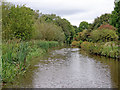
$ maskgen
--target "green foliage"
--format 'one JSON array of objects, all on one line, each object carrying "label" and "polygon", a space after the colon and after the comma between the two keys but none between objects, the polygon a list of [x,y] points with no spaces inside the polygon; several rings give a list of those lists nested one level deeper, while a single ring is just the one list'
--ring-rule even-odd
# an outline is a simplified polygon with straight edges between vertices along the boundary
[{"label": "green foliage", "polygon": [[103,24],[107,24],[105,23],[109,24],[110,22],[109,23],[111,15],[111,14],[105,14],[101,15],[101,16],[96,18],[90,28],[90,29],[94,30],[92,29],[97,29],[99,27]]},{"label": "green foliage", "polygon": [[[2,9],[3,13],[2,13],[3,15],[1,16],[5,16],[3,18],[3,24],[2,22],[3,28],[3,34],[2,32],[3,36],[3,39],[8,39],[6,40],[10,39],[15,38],[13,37],[24,39],[22,40],[30,39],[31,37],[31,33],[33,29],[33,22],[34,24],[33,19],[33,14],[34,14],[32,9],[28,8],[24,6],[21,6],[21,7],[17,5],[17,7],[14,6],[16,5],[13,5],[10,7],[3,3],[2,5],[3,11]],[[7,10],[6,8],[7,6]]]},{"label": "green foliage", "polygon": [[113,12],[112,13],[110,21],[110,24],[117,28],[118,28],[117,35],[118,33],[119,39],[120,41],[120,1],[116,3],[115,2],[115,7]]},{"label": "green foliage", "polygon": [[113,42],[99,43],[85,42],[84,41],[81,45],[81,47],[84,51],[85,50],[90,53],[101,55],[108,57],[115,58],[119,58],[119,54],[118,45],[117,45]]},{"label": "green foliage", "polygon": [[56,21],[58,26],[59,25],[60,25],[65,34],[66,42],[68,44],[70,44],[73,39],[73,37],[75,33],[75,31],[73,27],[68,20],[64,19],[59,20]]},{"label": "green foliage", "polygon": [[78,29],[79,31],[77,32],[83,32],[81,31],[86,30],[90,27],[89,26],[88,22],[84,21],[82,22],[81,22]]},{"label": "green foliage", "polygon": [[75,35],[75,30],[68,20],[64,19],[62,19],[58,16],[54,15],[56,14],[52,14],[50,15],[43,15],[40,17],[40,21],[41,23],[48,22],[46,23],[51,23],[51,22],[60,27],[61,27],[63,32],[64,32],[65,36],[65,42],[68,44],[70,44],[73,39],[74,33]]},{"label": "green foliage", "polygon": [[78,41],[73,41],[71,45],[73,46],[71,47],[80,47],[83,42],[82,40]]},{"label": "green foliage", "polygon": [[104,30],[95,30],[91,32],[90,37],[91,38],[93,42],[102,42],[113,41],[117,41],[118,40],[118,36],[114,30],[102,29]]},{"label": "green foliage", "polygon": [[10,39],[12,40],[14,38],[21,38],[23,40],[37,39],[42,40],[52,41],[65,42],[69,44],[70,44],[73,39],[75,33],[74,29],[75,30],[68,20],[64,19],[62,19],[54,14],[48,15],[50,14],[45,15],[41,13],[39,13],[39,10],[37,10],[35,11],[23,5],[24,6],[16,6],[9,3],[3,2],[2,4],[2,8],[3,14],[2,12],[3,18],[2,22],[3,21],[2,25],[3,27],[2,35],[3,40],[7,40],[6,41]]},{"label": "green foliage", "polygon": [[73,41],[72,43],[72,47],[79,47],[79,41]]},{"label": "green foliage", "polygon": [[38,41],[37,44],[38,47],[46,50],[46,51],[50,48],[55,47],[59,45],[59,43],[54,41]]},{"label": "green foliage", "polygon": [[9,8],[10,10],[11,6],[14,6],[11,4],[6,2],[2,2],[2,39],[9,39],[11,36],[11,32],[9,24],[11,23],[9,23],[9,19],[8,15],[10,12]]},{"label": "green foliage", "polygon": [[22,42],[18,42],[15,40],[13,41],[11,41],[2,45],[2,52],[3,50],[2,57],[2,81],[5,82],[10,82],[14,81],[14,78],[20,74],[23,74],[26,70],[29,65],[29,61],[34,57],[37,57],[42,55],[46,52],[47,52],[49,48],[55,47],[59,46],[59,43],[54,41],[36,41]]},{"label": "green foliage", "polygon": [[90,33],[89,32],[88,30],[83,30],[83,31],[78,33],[78,35],[74,37],[74,40],[78,41],[82,40],[83,41],[88,41],[90,39],[88,38]]},{"label": "green foliage", "polygon": [[76,35],[79,31],[77,26],[73,26],[75,31],[75,33]]},{"label": "green foliage", "polygon": [[49,41],[53,41],[64,42],[65,41],[65,37],[64,32],[63,32],[61,27],[59,27],[52,23],[41,23],[38,21],[40,20],[36,21],[35,26],[34,24],[35,30],[33,32],[33,39],[45,40]]},{"label": "green foliage", "polygon": [[27,49],[28,44],[26,43],[19,43],[19,44],[14,42],[13,44],[7,44],[9,45],[4,44],[2,50],[3,51],[2,56],[2,78],[3,82],[9,82],[13,81],[14,77],[19,74],[22,73],[23,69],[25,66],[26,58],[28,54],[28,47]]}]

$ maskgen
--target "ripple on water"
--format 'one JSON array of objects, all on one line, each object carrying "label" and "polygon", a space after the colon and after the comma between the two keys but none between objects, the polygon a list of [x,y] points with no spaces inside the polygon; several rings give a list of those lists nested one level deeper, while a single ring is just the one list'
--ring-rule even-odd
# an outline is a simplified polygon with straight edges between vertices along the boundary
[{"label": "ripple on water", "polygon": [[[109,59],[108,62],[105,58],[103,61],[103,58],[96,58],[87,56],[80,53],[81,51],[77,48],[63,48],[63,49],[51,51],[49,57],[47,57],[42,60],[40,60],[39,64],[33,66],[38,68],[32,72],[34,72],[32,76],[31,75],[32,81],[33,82],[27,82],[31,78],[25,78],[22,83],[23,85],[24,83],[25,87],[30,86],[32,86],[32,88],[113,88],[117,87],[117,82],[114,81],[118,78],[114,76],[114,72],[116,74],[115,70],[117,70],[116,65],[116,63],[111,63],[111,62]],[[113,64],[115,65],[112,65]]]}]

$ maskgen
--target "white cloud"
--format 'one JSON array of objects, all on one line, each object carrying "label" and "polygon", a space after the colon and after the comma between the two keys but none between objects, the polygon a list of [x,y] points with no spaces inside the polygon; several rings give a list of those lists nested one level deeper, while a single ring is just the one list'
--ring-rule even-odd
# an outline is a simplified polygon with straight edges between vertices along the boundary
[{"label": "white cloud", "polygon": [[99,15],[106,13],[111,13],[111,12],[114,8],[114,0],[8,0],[6,1],[12,2],[16,2],[18,5],[18,3],[22,4],[26,4],[26,6],[31,7],[33,9],[38,10],[43,13],[47,14],[51,14],[53,13],[58,15],[62,17],[63,18],[65,18],[71,22],[71,24],[76,25],[78,26],[81,21],[88,21],[90,24],[97,16],[101,16]]}]

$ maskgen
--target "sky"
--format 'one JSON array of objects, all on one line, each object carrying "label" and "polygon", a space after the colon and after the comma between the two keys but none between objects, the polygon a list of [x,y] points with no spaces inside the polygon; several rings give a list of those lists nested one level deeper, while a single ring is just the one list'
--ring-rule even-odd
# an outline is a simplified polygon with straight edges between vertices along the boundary
[{"label": "sky", "polygon": [[79,26],[80,22],[85,21],[90,22],[88,23],[92,23],[94,20],[96,18],[102,15],[103,14],[107,13],[111,13],[114,9],[114,0],[7,0],[8,2],[12,2],[12,3],[21,5],[26,4],[26,6],[31,8],[35,10],[39,10],[39,12],[42,12],[44,14],[56,14],[57,16],[61,16],[61,17],[66,19],[69,20],[72,25],[74,25]]}]

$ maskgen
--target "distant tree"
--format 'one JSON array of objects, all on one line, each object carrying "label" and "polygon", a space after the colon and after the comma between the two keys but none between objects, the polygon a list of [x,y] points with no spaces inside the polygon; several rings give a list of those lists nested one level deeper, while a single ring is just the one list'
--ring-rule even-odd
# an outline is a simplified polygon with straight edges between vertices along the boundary
[{"label": "distant tree", "polygon": [[90,34],[88,30],[82,30],[84,31],[77,33],[79,34],[75,36],[74,39],[76,41],[81,41],[79,40],[85,41],[89,41],[89,38]]},{"label": "distant tree", "polygon": [[52,23],[54,22],[54,24],[57,19],[62,19],[58,16],[55,15],[57,14],[42,14],[40,17],[40,22],[42,23],[46,22],[49,23],[53,22]]},{"label": "distant tree", "polygon": [[42,15],[40,18],[40,22],[42,23],[46,22],[49,23],[53,23],[58,26],[61,27],[65,35],[65,39],[66,43],[70,44],[73,39],[74,33],[75,35],[75,30],[73,26],[71,25],[69,21],[63,18],[62,20],[59,16],[57,16],[54,14],[48,15],[50,14],[44,14],[46,15]]},{"label": "distant tree", "polygon": [[80,23],[79,28],[79,32],[82,32],[84,30],[88,30],[89,26],[88,22],[84,21]]},{"label": "distant tree", "polygon": [[119,41],[120,39],[120,1],[119,1],[115,3],[115,7],[113,12],[112,13],[111,17],[110,24],[114,26],[118,29],[117,33],[119,37]]},{"label": "distant tree", "polygon": [[116,30],[114,31],[118,30],[113,26],[108,24],[105,24],[101,25],[98,29],[102,30],[103,29]]},{"label": "distant tree", "polygon": [[35,29],[33,32],[33,37],[31,38],[40,40],[53,41],[64,42],[65,40],[65,36],[63,30],[62,32],[62,28],[52,23],[41,23],[39,22],[41,21],[37,20],[34,25]]},{"label": "distant tree", "polygon": [[96,18],[91,26],[92,31],[93,29],[97,29],[99,27],[103,24],[109,24],[110,22],[110,20],[111,14],[105,14],[101,15],[101,16]]},{"label": "distant tree", "polygon": [[77,34],[79,31],[77,26],[73,26],[75,30],[75,34]]},{"label": "distant tree", "polygon": [[73,27],[68,20],[64,19],[57,19],[56,22],[57,25],[61,27],[65,34],[66,39],[66,43],[69,44],[70,44],[73,39],[75,32],[74,28]]},{"label": "distant tree", "polygon": [[39,17],[39,10],[35,10],[34,13],[34,17],[36,21]]}]

